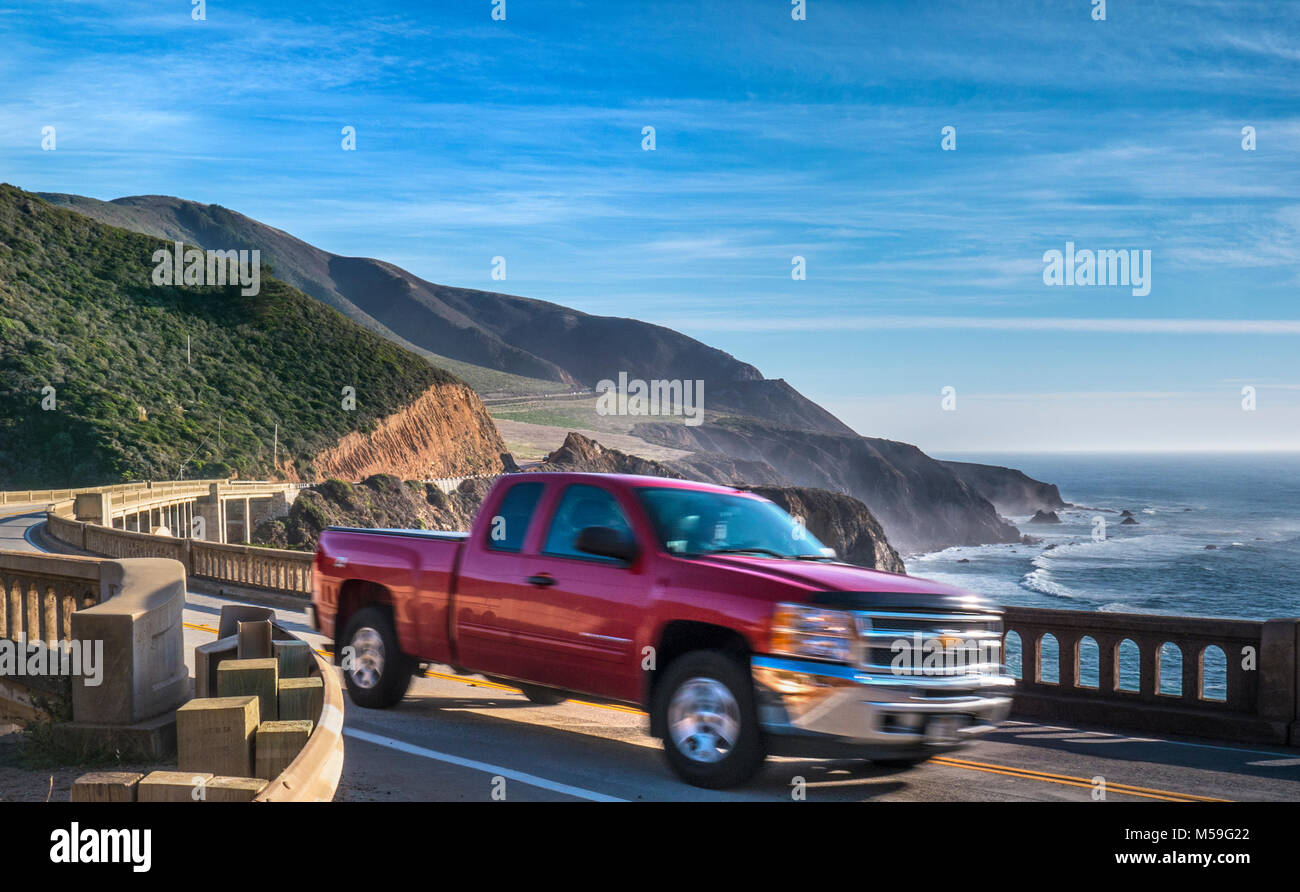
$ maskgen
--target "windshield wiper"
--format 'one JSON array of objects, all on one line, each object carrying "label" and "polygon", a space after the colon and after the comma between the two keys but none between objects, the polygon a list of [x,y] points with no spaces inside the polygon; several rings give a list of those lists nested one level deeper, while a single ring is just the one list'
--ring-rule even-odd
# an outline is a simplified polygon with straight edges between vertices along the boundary
[{"label": "windshield wiper", "polygon": [[794,556],[780,553],[770,549],[755,546],[753,547],[740,547],[716,549],[701,553],[704,555],[725,554],[736,554],[753,553],[762,554],[781,559],[788,559]]}]

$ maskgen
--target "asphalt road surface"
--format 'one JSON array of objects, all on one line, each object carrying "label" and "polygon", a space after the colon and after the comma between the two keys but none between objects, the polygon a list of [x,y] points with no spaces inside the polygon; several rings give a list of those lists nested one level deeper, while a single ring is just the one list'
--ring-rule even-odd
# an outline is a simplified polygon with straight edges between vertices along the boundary
[{"label": "asphalt road surface", "polygon": [[[1093,801],[1104,783],[1106,801],[1300,800],[1300,749],[1217,745],[1208,742],[1132,736],[1101,730],[1012,722],[968,749],[905,771],[846,760],[772,759],[758,777],[742,788],[718,793],[681,784],[668,771],[657,742],[646,735],[647,718],[636,709],[572,701],[554,706],[535,706],[511,688],[434,669],[413,682],[405,700],[390,710],[374,711],[348,705],[345,724],[346,758],[337,800],[487,801],[504,797],[508,801],[586,800],[597,801],[761,800],[793,801],[801,791],[804,801]],[[215,638],[222,598],[191,591],[184,616],[187,658],[192,659],[193,646]],[[0,517],[0,549],[41,551],[29,533],[43,518],[38,507],[5,506]],[[295,606],[275,608],[281,622],[323,651],[331,645],[307,627],[304,613]]]}]

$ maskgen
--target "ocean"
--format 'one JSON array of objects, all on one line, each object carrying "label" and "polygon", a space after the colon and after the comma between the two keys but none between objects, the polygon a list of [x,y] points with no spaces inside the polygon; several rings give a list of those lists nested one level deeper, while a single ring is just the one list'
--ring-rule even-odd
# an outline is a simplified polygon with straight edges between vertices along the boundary
[{"label": "ocean", "polygon": [[[1086,610],[1253,619],[1300,617],[1300,454],[988,454],[942,455],[941,458],[1013,467],[1038,480],[1058,484],[1063,500],[1076,506],[1058,511],[1060,525],[1028,524],[1029,516],[1008,517],[1022,532],[1042,538],[1042,543],[961,547],[904,557],[909,574],[951,583],[985,595],[998,604]],[[1137,663],[1121,654],[1121,675],[1132,678]],[[1093,535],[1099,517],[1105,521],[1105,538],[1098,540]],[[1007,664],[1014,669],[1019,654],[1009,642]],[[1122,525],[1121,512],[1128,510],[1137,524]],[[1219,678],[1207,678],[1207,690],[1220,687]]]}]

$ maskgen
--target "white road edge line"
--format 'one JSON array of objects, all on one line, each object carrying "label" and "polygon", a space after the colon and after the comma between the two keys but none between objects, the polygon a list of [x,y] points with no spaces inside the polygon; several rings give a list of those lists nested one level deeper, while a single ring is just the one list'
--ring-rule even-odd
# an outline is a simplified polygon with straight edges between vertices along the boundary
[{"label": "white road edge line", "polygon": [[435,751],[354,728],[344,728],[343,735],[410,754],[504,777],[532,786],[591,801],[602,802],[628,802],[623,799],[552,781],[534,775]]}]

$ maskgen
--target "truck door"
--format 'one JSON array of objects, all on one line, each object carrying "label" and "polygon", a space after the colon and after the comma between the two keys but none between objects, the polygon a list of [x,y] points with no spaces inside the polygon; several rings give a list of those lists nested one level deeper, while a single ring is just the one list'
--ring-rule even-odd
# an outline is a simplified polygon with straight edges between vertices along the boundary
[{"label": "truck door", "polygon": [[509,614],[512,602],[533,597],[534,589],[527,581],[534,561],[524,556],[523,550],[545,483],[538,481],[521,481],[510,486],[495,503],[483,505],[485,523],[480,523],[465,545],[466,552],[461,564],[454,602],[454,630],[458,660],[464,667],[475,671],[521,678],[520,649],[515,640]]},{"label": "truck door", "polygon": [[574,545],[578,532],[589,526],[613,527],[634,536],[627,512],[612,492],[597,485],[576,483],[566,486],[556,502],[538,552],[523,559],[530,593],[510,603],[510,621],[522,649],[525,678],[555,687],[630,700],[640,699],[640,655],[635,652],[635,638],[647,598],[647,585],[641,569],[648,559],[644,552],[630,565],[618,560],[579,552]]}]

